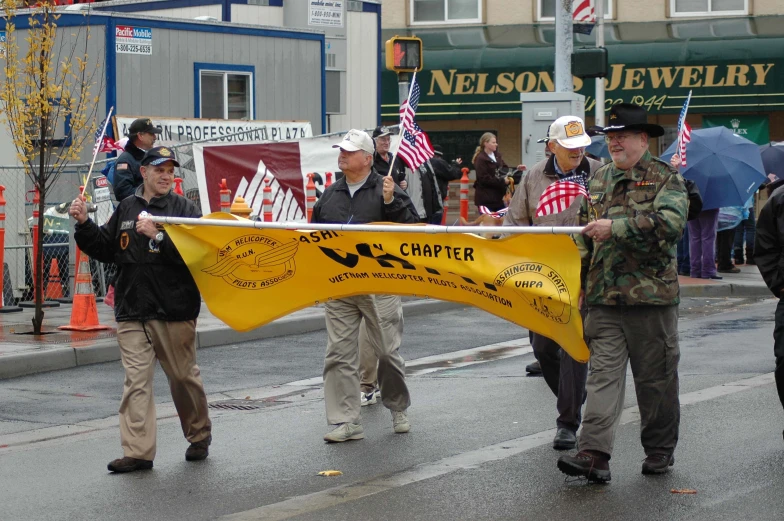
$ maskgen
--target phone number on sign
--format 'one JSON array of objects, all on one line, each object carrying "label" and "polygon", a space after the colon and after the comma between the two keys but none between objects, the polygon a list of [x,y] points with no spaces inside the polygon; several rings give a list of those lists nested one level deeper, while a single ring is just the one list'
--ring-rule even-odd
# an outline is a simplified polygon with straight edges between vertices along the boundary
[{"label": "phone number on sign", "polygon": [[123,43],[116,43],[116,53],[124,53],[145,54],[152,55],[152,46],[150,45],[131,44]]}]

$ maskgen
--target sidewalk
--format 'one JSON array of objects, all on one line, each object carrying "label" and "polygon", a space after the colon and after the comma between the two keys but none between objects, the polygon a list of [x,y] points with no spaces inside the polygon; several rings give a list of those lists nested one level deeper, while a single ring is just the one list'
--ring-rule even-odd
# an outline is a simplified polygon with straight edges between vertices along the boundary
[{"label": "sidewalk", "polygon": [[[43,338],[31,336],[33,309],[26,309],[21,312],[0,314],[0,379],[103,362],[119,360],[115,329],[93,332],[76,332],[60,331],[56,327],[70,323],[71,304],[45,310],[44,333]],[[212,315],[203,304],[197,327],[197,347],[202,348],[321,330],[325,328],[323,308],[318,306],[301,310],[247,333],[236,332]],[[740,274],[722,274],[724,280],[708,280],[680,277],[682,298],[697,297],[772,297],[755,266],[744,266]],[[461,308],[463,304],[427,299],[404,298],[404,313],[407,317]],[[98,303],[100,324],[116,327],[112,309],[102,303]]]}]

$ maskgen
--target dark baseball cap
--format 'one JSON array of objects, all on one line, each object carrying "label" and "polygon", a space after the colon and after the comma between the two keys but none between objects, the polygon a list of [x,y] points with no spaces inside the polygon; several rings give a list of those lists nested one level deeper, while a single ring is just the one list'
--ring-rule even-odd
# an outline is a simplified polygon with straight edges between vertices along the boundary
[{"label": "dark baseball cap", "polygon": [[389,135],[393,134],[390,128],[385,126],[379,126],[377,127],[376,127],[372,134],[372,138],[375,139],[375,138]]},{"label": "dark baseball cap", "polygon": [[180,165],[176,158],[174,151],[167,147],[156,147],[146,152],[141,161],[142,166],[152,165],[155,166],[162,164],[170,160],[175,166],[180,167]]},{"label": "dark baseball cap", "polygon": [[147,118],[139,118],[132,122],[128,129],[127,136],[133,136],[137,134],[145,132],[148,133],[158,134],[162,133],[162,129],[153,125],[151,119]]},{"label": "dark baseball cap", "polygon": [[440,145],[436,144],[434,146],[433,144],[434,153],[438,155],[443,156],[443,149]]}]

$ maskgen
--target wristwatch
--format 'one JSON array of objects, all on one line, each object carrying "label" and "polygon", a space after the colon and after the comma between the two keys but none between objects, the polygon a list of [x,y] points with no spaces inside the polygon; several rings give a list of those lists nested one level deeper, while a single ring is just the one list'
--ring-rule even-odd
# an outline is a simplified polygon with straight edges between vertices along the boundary
[{"label": "wristwatch", "polygon": [[154,239],[156,243],[160,244],[164,239],[164,233],[162,232],[158,232],[155,237]]}]

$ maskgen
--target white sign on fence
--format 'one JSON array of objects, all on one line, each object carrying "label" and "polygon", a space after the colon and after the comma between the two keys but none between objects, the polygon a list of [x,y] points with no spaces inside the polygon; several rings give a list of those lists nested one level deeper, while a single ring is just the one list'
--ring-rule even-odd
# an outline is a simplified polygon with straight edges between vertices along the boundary
[{"label": "white sign on fence", "polygon": [[[294,140],[313,136],[310,122],[304,121],[255,121],[233,120],[203,119],[182,119],[159,117],[151,117],[154,126],[161,126],[162,132],[158,137],[161,145],[173,145],[186,142],[206,140],[221,142],[249,142]],[[119,115],[114,118],[115,122],[115,139],[125,136],[131,123],[136,119],[143,116],[125,116]]]}]

